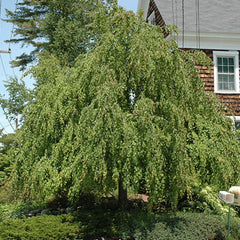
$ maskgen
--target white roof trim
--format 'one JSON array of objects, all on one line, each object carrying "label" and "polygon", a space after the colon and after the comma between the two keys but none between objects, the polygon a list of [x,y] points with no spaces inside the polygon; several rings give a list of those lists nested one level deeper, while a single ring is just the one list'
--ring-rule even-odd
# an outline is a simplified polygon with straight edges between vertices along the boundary
[{"label": "white roof trim", "polygon": [[[200,49],[207,49],[226,50],[240,50],[240,34],[234,34],[214,33],[201,33],[200,38]],[[182,40],[182,34],[180,33],[174,36],[168,36],[168,39],[175,39],[178,44],[179,47],[198,49],[198,45],[197,37],[195,32],[185,32],[184,37],[184,45],[183,47]]]}]

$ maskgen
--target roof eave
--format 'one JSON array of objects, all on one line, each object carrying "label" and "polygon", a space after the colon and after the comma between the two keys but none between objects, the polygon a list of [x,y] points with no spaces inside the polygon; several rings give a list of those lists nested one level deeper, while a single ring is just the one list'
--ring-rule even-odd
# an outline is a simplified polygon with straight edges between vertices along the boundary
[{"label": "roof eave", "polygon": [[184,45],[183,42],[183,38],[181,33],[174,35],[170,35],[169,34],[168,39],[175,39],[178,44],[179,48],[203,49],[207,49],[226,50],[240,50],[240,32],[239,34],[219,33],[202,33],[198,36],[195,32],[185,32],[184,35]]}]

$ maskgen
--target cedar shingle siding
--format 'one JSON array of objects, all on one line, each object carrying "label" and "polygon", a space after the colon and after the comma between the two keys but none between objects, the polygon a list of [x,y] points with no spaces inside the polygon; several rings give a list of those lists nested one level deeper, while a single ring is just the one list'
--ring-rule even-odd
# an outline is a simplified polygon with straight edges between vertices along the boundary
[{"label": "cedar shingle siding", "polygon": [[[223,107],[227,115],[232,114],[236,116],[240,116],[240,94],[220,94],[218,93],[216,94],[219,100],[223,105]],[[200,70],[199,74],[203,81],[205,89],[208,92],[214,92],[214,70],[212,65],[211,70],[208,70],[208,68],[203,66],[199,66]],[[154,10],[155,14],[155,17],[156,25],[162,26],[164,35],[167,36],[166,32],[164,30],[164,26],[166,26],[166,24],[158,8],[154,0],[150,0],[149,5],[147,16],[147,20]],[[213,61],[213,51],[215,50],[209,49],[200,49],[205,52],[207,56],[211,58]],[[223,50],[219,50],[219,49],[215,51],[225,51]],[[228,113],[227,109],[231,109]],[[239,61],[240,59],[240,54],[239,56]],[[192,49],[187,49],[190,50]]]},{"label": "cedar shingle siding", "polygon": [[[239,116],[240,114],[240,94],[220,94],[218,93],[216,94],[219,100],[223,105],[223,107],[226,107],[232,111],[230,114],[234,114],[232,115]],[[199,66],[200,71],[199,74],[201,78],[203,81],[205,89],[208,92],[214,92],[214,70],[212,65],[210,70],[206,67],[205,66],[201,66],[200,68]],[[213,51],[215,50],[205,50],[201,49],[201,51],[205,52],[208,57],[212,60],[213,60]],[[239,55],[239,59],[240,61],[240,57]],[[225,108],[224,108],[225,110],[227,109]],[[228,114],[227,112],[227,111],[225,112]]]}]

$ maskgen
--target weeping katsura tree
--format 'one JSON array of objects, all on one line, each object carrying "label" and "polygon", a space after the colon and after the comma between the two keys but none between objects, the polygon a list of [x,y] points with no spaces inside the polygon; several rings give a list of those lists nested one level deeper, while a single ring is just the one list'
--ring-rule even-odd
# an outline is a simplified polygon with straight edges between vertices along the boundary
[{"label": "weeping katsura tree", "polygon": [[214,185],[219,189],[224,189],[239,182],[239,145],[231,121],[226,116],[214,96],[205,92],[195,64],[209,64],[209,61],[202,52],[186,52],[178,49],[175,42],[165,40],[161,28],[146,24],[140,13],[136,16],[133,12],[128,12],[113,5],[108,11],[100,9],[96,14],[92,27],[97,43],[92,51],[79,56],[73,68],[62,67],[58,60],[47,53],[42,55],[38,65],[31,70],[36,80],[43,83],[38,86],[36,101],[27,110],[25,123],[18,133],[19,150],[16,156],[15,168],[12,174],[13,185],[23,197],[49,200],[52,197],[66,196],[70,200],[76,200],[80,193],[92,193],[99,196],[118,190],[120,203],[126,201],[128,188],[134,191],[144,188],[150,197],[150,202],[165,200],[174,208],[183,194],[190,196],[194,188],[207,184]]}]

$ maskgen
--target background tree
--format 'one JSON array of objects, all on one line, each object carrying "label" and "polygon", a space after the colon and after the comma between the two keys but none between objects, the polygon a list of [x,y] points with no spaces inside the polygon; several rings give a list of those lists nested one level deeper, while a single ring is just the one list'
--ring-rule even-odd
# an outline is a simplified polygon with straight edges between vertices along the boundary
[{"label": "background tree", "polygon": [[[0,105],[4,111],[5,115],[11,124],[13,128],[13,130],[17,130],[18,128],[21,124],[24,117],[23,113],[26,106],[30,104],[33,101],[34,97],[34,91],[27,88],[24,82],[25,81],[20,80],[20,81],[15,77],[11,77],[4,85],[8,94],[8,96],[0,95]],[[14,121],[14,125],[10,122]]]},{"label": "background tree", "polygon": [[126,192],[128,188],[138,191],[142,181],[151,201],[166,200],[171,208],[176,208],[179,200],[184,195],[191,196],[193,189],[200,188],[206,184],[215,185],[217,189],[224,189],[239,182],[239,143],[236,137],[231,120],[226,117],[214,95],[206,93],[195,66],[197,64],[209,64],[209,61],[202,52],[186,52],[179,50],[174,41],[166,41],[159,27],[148,25],[140,15],[136,16],[133,12],[127,12],[113,4],[108,10],[100,8],[91,27],[97,39],[95,47],[86,54],[79,55],[77,62],[72,68],[63,67],[56,57],[47,53],[42,55],[38,65],[32,69],[33,76],[39,81],[44,82],[38,88],[36,100],[30,107],[26,120],[18,136],[20,145],[13,174],[13,183],[23,197],[48,200],[53,197],[63,197],[73,201],[78,199],[80,192],[93,193],[99,196],[118,189],[121,203],[126,201]]},{"label": "background tree", "polygon": [[[45,49],[50,53],[58,58],[62,66],[65,65],[71,66],[74,62],[76,57],[81,53],[86,53],[93,43],[93,39],[92,35],[88,30],[87,25],[91,23],[93,18],[93,12],[97,9],[98,1],[94,0],[89,1],[83,0],[50,0],[42,1],[24,0],[18,2],[14,12],[7,10],[7,16],[10,18],[5,21],[11,22],[15,25],[14,32],[15,38],[8,40],[8,42],[20,43],[30,45],[33,47],[31,52],[28,54],[24,53],[11,63],[15,66],[19,66],[23,71],[27,65],[37,59],[37,54]],[[15,120],[13,129],[17,129],[20,121],[24,119],[22,117],[18,122],[18,117],[21,116],[26,105],[34,100],[35,92],[26,88],[25,83],[21,80],[20,82],[16,77],[12,77],[6,82],[5,87],[9,96],[0,96],[0,103],[9,121]],[[36,92],[39,84],[43,84],[38,80],[35,84],[35,88]]]},{"label": "background tree", "polygon": [[6,134],[1,133],[0,140],[1,147],[0,148],[0,187],[3,185],[9,176],[11,172],[12,168],[13,160],[12,156],[13,154],[12,147],[15,147],[16,145],[16,136],[14,133]]},{"label": "background tree", "polygon": [[13,66],[17,66],[22,70],[26,69],[27,64],[32,63],[37,57],[36,53],[46,50],[58,57],[61,61],[61,64],[71,65],[80,53],[85,53],[90,47],[92,43],[91,41],[92,37],[88,30],[87,25],[92,22],[92,17],[91,13],[96,10],[99,0],[44,0],[46,1],[38,0],[22,0],[17,3],[16,9],[14,12],[7,10],[7,16],[10,18],[5,21],[13,23],[16,26],[14,32],[15,38],[8,40],[7,42],[21,43],[23,45],[28,45],[32,46],[32,50],[29,54],[24,53],[12,61]]}]

